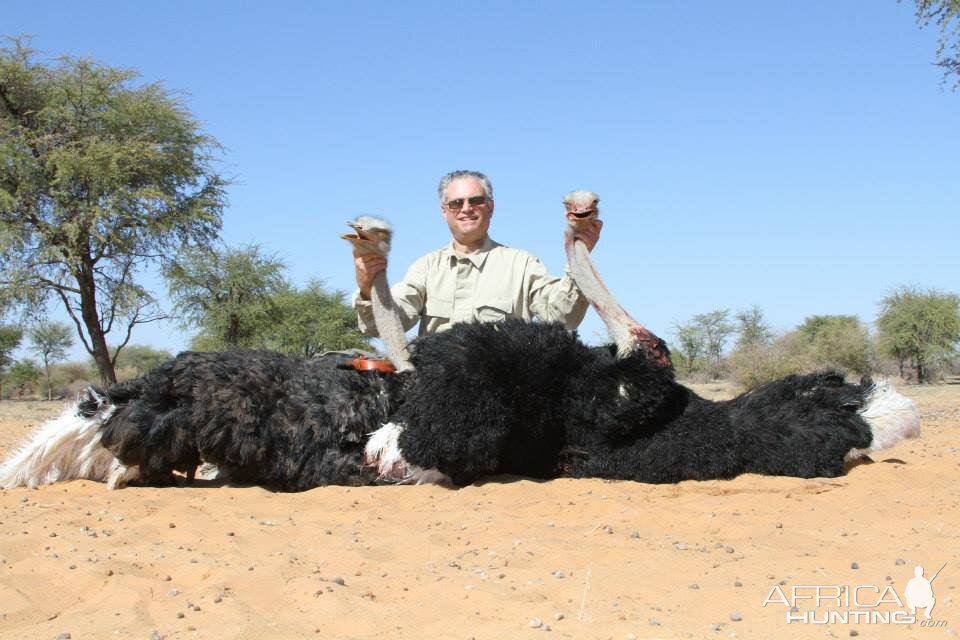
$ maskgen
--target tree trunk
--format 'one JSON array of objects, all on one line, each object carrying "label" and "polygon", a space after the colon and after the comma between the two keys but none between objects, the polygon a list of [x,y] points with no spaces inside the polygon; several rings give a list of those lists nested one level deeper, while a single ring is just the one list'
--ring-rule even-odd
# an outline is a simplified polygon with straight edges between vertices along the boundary
[{"label": "tree trunk", "polygon": [[97,310],[96,297],[96,288],[92,269],[82,271],[77,275],[78,287],[80,291],[82,321],[90,339],[90,346],[88,350],[94,359],[103,385],[108,386],[117,383],[114,367],[110,357],[104,333],[101,326]]},{"label": "tree trunk", "polygon": [[241,327],[240,319],[237,314],[231,314],[229,318],[229,323],[225,340],[230,349],[235,349],[239,348]]}]

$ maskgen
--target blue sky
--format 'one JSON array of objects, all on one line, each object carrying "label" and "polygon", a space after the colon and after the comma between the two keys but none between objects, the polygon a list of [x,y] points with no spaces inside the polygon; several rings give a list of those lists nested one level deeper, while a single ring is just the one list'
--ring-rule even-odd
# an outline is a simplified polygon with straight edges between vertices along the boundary
[{"label": "blue sky", "polygon": [[[775,329],[788,330],[813,314],[855,314],[872,323],[883,295],[901,283],[960,292],[960,177],[960,93],[943,88],[934,61],[937,31],[917,29],[910,2],[867,0],[688,2],[162,2],[34,2],[5,3],[0,34],[34,34],[33,47],[49,53],[89,56],[109,65],[138,68],[144,79],[178,92],[204,128],[224,145],[221,169],[233,178],[222,236],[231,246],[257,242],[284,259],[295,283],[321,277],[332,288],[352,291],[355,285],[343,222],[359,213],[378,213],[395,223],[391,276],[397,280],[414,259],[449,240],[434,194],[438,178],[450,169],[477,168],[492,177],[497,204],[490,235],[500,242],[531,250],[555,273],[563,271],[561,196],[571,189],[588,188],[600,193],[604,232],[594,255],[613,292],[640,322],[672,341],[674,324],[714,309],[742,310],[757,304]],[[132,341],[178,351],[189,337],[169,323],[140,328]],[[594,343],[604,334],[599,318],[591,311],[580,333]],[[160,294],[163,284],[148,274],[146,282]]]}]

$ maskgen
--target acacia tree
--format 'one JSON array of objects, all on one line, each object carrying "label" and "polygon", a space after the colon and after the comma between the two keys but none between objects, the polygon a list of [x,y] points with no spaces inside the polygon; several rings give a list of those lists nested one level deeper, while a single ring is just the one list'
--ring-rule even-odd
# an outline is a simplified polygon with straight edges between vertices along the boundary
[{"label": "acacia tree", "polygon": [[2,380],[8,368],[13,362],[11,354],[19,345],[21,341],[23,333],[22,328],[12,325],[0,325],[0,398],[2,398]]},{"label": "acacia tree", "polygon": [[285,265],[279,258],[265,253],[257,244],[243,247],[220,249],[208,248],[183,251],[164,268],[169,294],[185,328],[195,327],[200,330],[193,342],[193,348],[218,351],[246,347],[262,347],[262,332],[281,320],[275,302],[275,295],[290,288],[283,275]]},{"label": "acacia tree", "polygon": [[164,270],[171,298],[186,328],[199,329],[192,342],[192,348],[219,351],[243,347],[275,350],[288,355],[308,358],[329,350],[370,349],[370,342],[358,331],[355,312],[344,302],[345,294],[339,291],[328,292],[320,281],[312,281],[301,291],[284,278],[285,263],[256,245],[246,247],[184,252]]},{"label": "acacia tree", "polygon": [[678,357],[681,374],[689,374],[698,370],[706,351],[706,340],[701,327],[691,322],[681,324],[677,322],[674,326],[674,331],[677,341],[677,345],[672,351],[674,356]]},{"label": "acacia tree", "polygon": [[954,89],[960,87],[960,0],[916,0],[916,9],[915,13],[918,25],[922,28],[934,23],[940,30],[940,35],[936,54],[937,60],[936,64],[944,69],[944,83],[950,75],[955,76]]},{"label": "acacia tree", "polygon": [[30,329],[29,334],[31,342],[30,351],[39,357],[43,365],[47,384],[48,400],[52,400],[52,381],[51,368],[54,363],[64,360],[68,356],[68,351],[73,344],[71,328],[67,324],[56,322],[41,322]]},{"label": "acacia tree", "polygon": [[768,346],[773,338],[773,333],[763,317],[763,313],[759,306],[755,305],[749,309],[736,313],[738,339],[736,345],[736,350],[740,350]]},{"label": "acacia tree", "polygon": [[724,346],[727,340],[736,330],[735,326],[729,322],[729,310],[724,309],[696,315],[693,319],[693,324],[699,328],[705,340],[707,354],[711,357],[715,375],[719,375],[721,368],[721,359]]},{"label": "acacia tree", "polygon": [[[0,218],[0,305],[19,308],[27,316],[41,314],[51,298],[59,301],[72,318],[81,341],[94,360],[104,383],[116,382],[115,361],[137,325],[163,317],[151,295],[135,281],[143,269],[185,246],[208,246],[219,234],[226,182],[212,167],[218,143],[203,132],[182,104],[158,84],[140,84],[137,72],[109,67],[87,59],[63,57],[54,62],[42,62],[22,39],[11,39],[11,47],[0,49]],[[115,330],[122,336],[114,349],[108,348],[106,336]]]},{"label": "acacia tree", "polygon": [[265,328],[265,346],[289,355],[309,358],[327,351],[338,351],[350,349],[371,349],[370,341],[358,330],[356,313],[345,301],[345,294],[341,291],[328,292],[320,281],[314,279],[302,290],[291,288],[278,294],[275,299],[275,304],[280,313],[281,321],[275,325]]},{"label": "acacia tree", "polygon": [[873,348],[867,328],[856,315],[817,315],[808,317],[796,330],[806,345],[810,356],[816,365],[847,370],[863,376],[869,374],[873,368]]},{"label": "acacia tree", "polygon": [[880,335],[880,345],[884,353],[897,359],[900,366],[900,374],[904,374],[904,367],[908,362],[914,369],[918,383],[928,381],[928,369],[930,365],[955,355],[960,338],[960,298],[955,294],[944,293],[933,289],[923,290],[913,286],[900,286],[881,301],[881,314],[876,322]]}]

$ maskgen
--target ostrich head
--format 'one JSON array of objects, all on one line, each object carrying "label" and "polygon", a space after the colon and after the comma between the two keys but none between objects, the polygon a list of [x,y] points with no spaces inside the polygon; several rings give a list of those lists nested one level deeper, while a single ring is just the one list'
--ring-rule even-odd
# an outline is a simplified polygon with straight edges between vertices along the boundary
[{"label": "ostrich head", "polygon": [[572,226],[582,225],[587,221],[597,218],[599,215],[599,197],[596,193],[586,190],[579,190],[568,193],[564,198],[563,202],[565,206],[567,219]]},{"label": "ostrich head", "polygon": [[359,253],[375,253],[386,257],[390,250],[392,234],[392,227],[387,221],[371,216],[363,215],[352,221],[347,221],[347,225],[353,228],[355,233],[342,235],[341,237],[353,244]]},{"label": "ostrich head", "polygon": [[578,190],[568,194],[563,198],[568,225],[565,235],[565,247],[570,268],[576,283],[606,325],[618,348],[618,354],[622,357],[637,352],[666,367],[672,367],[667,347],[664,342],[632,318],[617,302],[600,277],[586,247],[575,239],[577,229],[588,224],[599,216],[599,196],[590,190]]}]

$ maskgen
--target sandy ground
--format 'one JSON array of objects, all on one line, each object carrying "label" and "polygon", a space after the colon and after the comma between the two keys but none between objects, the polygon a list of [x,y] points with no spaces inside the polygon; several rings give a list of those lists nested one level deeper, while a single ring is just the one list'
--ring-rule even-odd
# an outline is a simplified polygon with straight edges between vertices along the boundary
[{"label": "sandy ground", "polygon": [[[80,481],[33,490],[0,490],[0,638],[419,638],[485,639],[538,638],[953,638],[960,628],[957,586],[960,582],[960,385],[904,389],[922,408],[924,436],[901,444],[840,478],[811,480],[746,476],[730,481],[688,482],[667,486],[587,480],[535,481],[506,477],[457,490],[438,487],[322,488],[299,494],[276,494],[261,489],[217,486],[109,491],[102,484]],[[60,403],[0,403],[0,452],[5,453],[43,419],[60,412]],[[893,624],[911,612],[897,604],[918,564],[929,578],[945,563],[932,585],[937,600],[931,623],[919,611],[913,624]],[[791,613],[791,594],[812,596],[818,589],[823,597],[846,593],[850,599],[801,599]],[[724,388],[699,386],[704,395],[724,396]]]}]

